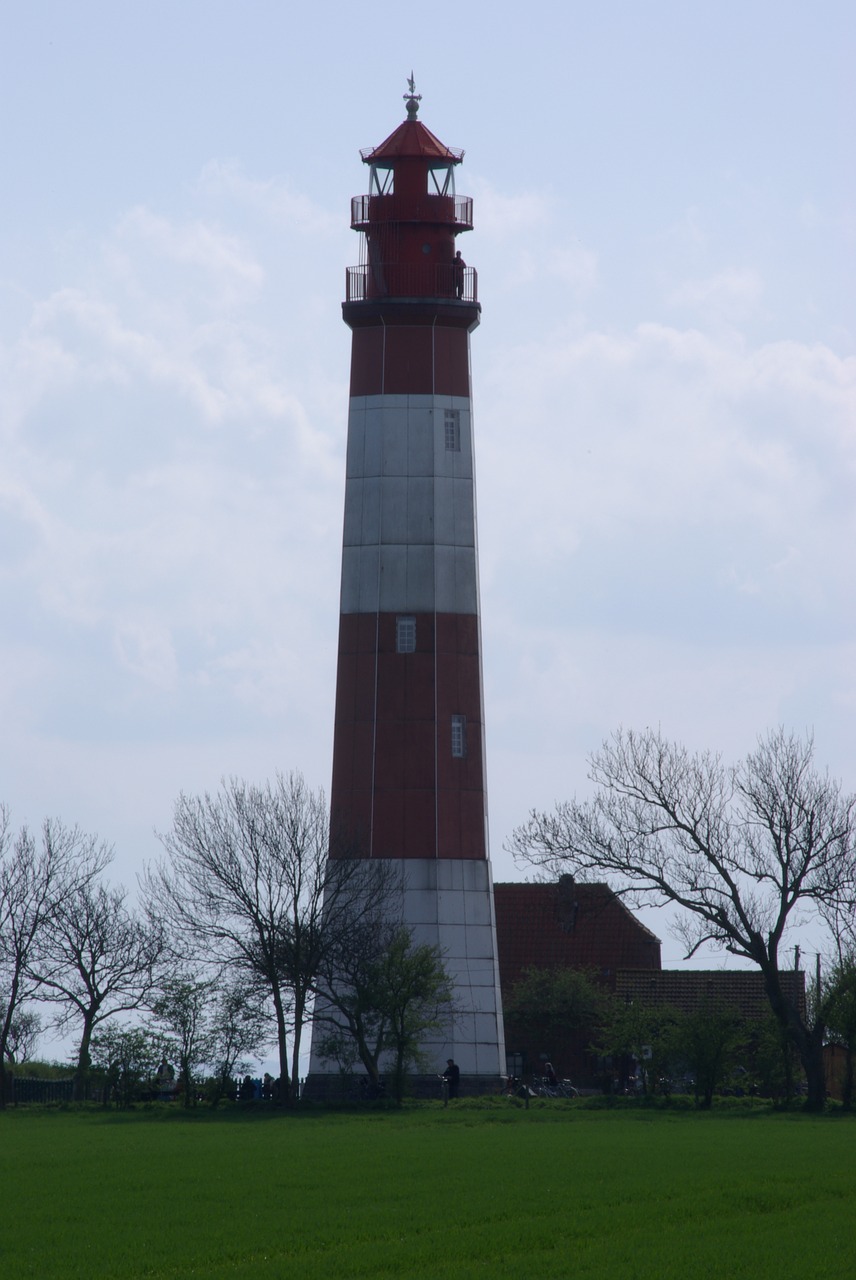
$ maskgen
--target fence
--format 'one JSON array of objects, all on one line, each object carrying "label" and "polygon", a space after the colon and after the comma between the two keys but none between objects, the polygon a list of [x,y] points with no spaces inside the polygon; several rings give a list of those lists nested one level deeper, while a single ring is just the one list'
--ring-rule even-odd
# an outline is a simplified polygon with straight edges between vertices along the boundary
[{"label": "fence", "polygon": [[477,302],[477,271],[467,266],[462,273],[452,264],[433,265],[390,263],[372,263],[346,268],[346,302],[354,302],[393,297],[414,297],[451,300],[456,299],[470,303]]},{"label": "fence", "polygon": [[74,1084],[73,1078],[59,1079],[45,1079],[13,1077],[11,1083],[11,1099],[14,1104],[37,1104],[71,1102],[73,1100]]}]

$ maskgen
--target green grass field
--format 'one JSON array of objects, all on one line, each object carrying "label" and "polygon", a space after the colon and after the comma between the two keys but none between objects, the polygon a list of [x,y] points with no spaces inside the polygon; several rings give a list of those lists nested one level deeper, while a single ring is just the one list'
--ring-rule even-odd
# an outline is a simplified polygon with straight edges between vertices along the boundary
[{"label": "green grass field", "polygon": [[575,1277],[740,1280],[839,1280],[856,1272],[856,1122],[840,1116],[588,1111],[566,1104],[483,1107],[462,1102],[445,1109],[434,1105],[362,1114],[181,1113],[83,1113],[34,1110],[0,1113],[0,1274],[5,1280],[120,1277],[347,1278]]}]

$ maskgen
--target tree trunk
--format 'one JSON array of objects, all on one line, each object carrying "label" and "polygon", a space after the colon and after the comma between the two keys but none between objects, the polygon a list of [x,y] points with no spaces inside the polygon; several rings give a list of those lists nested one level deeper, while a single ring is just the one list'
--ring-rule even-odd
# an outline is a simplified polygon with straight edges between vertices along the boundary
[{"label": "tree trunk", "polygon": [[823,1111],[827,1097],[823,1056],[822,1025],[818,1025],[807,1032],[804,1037],[804,1044],[798,1047],[801,1062],[806,1075],[807,1087],[806,1107],[810,1110]]},{"label": "tree trunk", "polygon": [[[0,1054],[0,1109],[5,1109],[7,1103],[7,1095],[11,1094],[11,1074],[7,1069],[4,1058]],[[11,1097],[8,1095],[8,1100],[11,1101]]]},{"label": "tree trunk", "polygon": [[775,959],[762,966],[768,996],[773,1013],[780,1025],[786,1044],[792,1045],[798,1055],[806,1077],[807,1090],[806,1110],[823,1111],[826,1101],[826,1088],[823,1058],[823,1022],[816,1019],[813,1025],[807,1025],[796,1007],[787,999],[782,991]]},{"label": "tree trunk", "polygon": [[291,1100],[291,1093],[289,1063],[285,1014],[280,987],[275,983],[272,991],[277,1028],[277,1035],[280,1075],[280,1099],[288,1105]]},{"label": "tree trunk", "polygon": [[375,1090],[379,1089],[380,1077],[378,1064],[380,1052],[379,1048],[373,1053],[368,1044],[363,1026],[359,1021],[352,1021],[351,1025],[356,1042],[359,1056],[364,1067]]},{"label": "tree trunk", "polygon": [[842,1090],[842,1104],[845,1111],[852,1111],[854,1084],[854,1050],[851,1042],[847,1047],[846,1051],[844,1076]]},{"label": "tree trunk", "polygon": [[380,1054],[381,1039],[373,1052],[367,1041],[365,1028],[360,1018],[341,1010],[348,1023],[349,1032],[353,1037],[356,1044],[359,1058],[366,1071],[374,1089],[378,1091],[380,1084],[380,1076],[378,1063]]},{"label": "tree trunk", "polygon": [[295,999],[294,1018],[294,1024],[290,1086],[290,1097],[293,1102],[299,1101],[299,1057],[305,1011],[305,998],[299,997]]},{"label": "tree trunk", "polygon": [[404,1050],[400,1045],[396,1052],[396,1056],[394,1076],[394,1095],[397,1105],[401,1106],[404,1098],[405,1084],[406,1075],[405,1070],[405,1055]]},{"label": "tree trunk", "polygon": [[179,1079],[184,1098],[184,1108],[190,1108],[192,1104],[192,1079],[189,1059],[186,1055],[182,1054],[180,1058],[180,1070]]},{"label": "tree trunk", "polygon": [[13,974],[5,1003],[5,1013],[0,1031],[0,1109],[5,1109],[7,1102],[12,1100],[12,1074],[7,1069],[7,1063],[6,1052],[15,1010],[17,1006],[20,986],[20,973],[17,969]]},{"label": "tree trunk", "polygon": [[93,1029],[92,1020],[88,1017],[84,1017],[84,1022],[73,1086],[73,1095],[75,1103],[86,1101],[91,1064],[90,1055],[90,1046]]}]

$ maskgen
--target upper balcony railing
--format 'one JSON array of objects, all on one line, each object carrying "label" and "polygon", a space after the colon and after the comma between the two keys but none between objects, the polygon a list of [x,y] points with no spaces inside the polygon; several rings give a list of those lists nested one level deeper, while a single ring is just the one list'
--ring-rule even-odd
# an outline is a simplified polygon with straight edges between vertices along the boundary
[{"label": "upper balcony railing", "polygon": [[404,297],[435,298],[477,303],[477,271],[471,267],[465,267],[462,271],[451,264],[425,264],[375,263],[346,268],[346,302],[357,302],[383,298]]},{"label": "upper balcony railing", "polygon": [[418,199],[400,199],[394,195],[365,195],[353,197],[351,203],[351,225],[354,230],[365,230],[371,223],[404,222],[443,224],[453,225],[459,230],[473,230],[473,197],[427,194]]}]

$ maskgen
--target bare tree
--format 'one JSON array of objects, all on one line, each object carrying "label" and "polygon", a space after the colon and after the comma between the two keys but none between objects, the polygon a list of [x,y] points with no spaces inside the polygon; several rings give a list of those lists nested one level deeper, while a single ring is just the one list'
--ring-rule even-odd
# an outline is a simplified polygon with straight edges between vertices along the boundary
[{"label": "bare tree", "polygon": [[325,946],[360,906],[384,892],[384,870],[379,864],[351,858],[330,857],[329,821],[323,793],[310,791],[299,773],[291,773],[259,787],[232,778],[216,795],[178,797],[171,832],[160,837],[169,859],[146,873],[143,884],[151,908],[168,922],[193,956],[203,949],[206,958],[233,976],[243,974],[249,989],[263,983],[273,1005],[281,1076],[281,1093],[285,1100],[297,1098],[302,1033],[311,1015],[313,986]]},{"label": "bare tree", "polygon": [[836,968],[856,956],[856,858],[848,874],[844,875],[838,892],[820,904],[820,912],[829,935],[830,943],[825,959],[826,965]]},{"label": "bare tree", "polygon": [[7,1089],[6,1059],[9,1037],[20,1006],[38,991],[39,950],[45,943],[47,929],[61,904],[79,885],[90,882],[110,860],[110,850],[95,837],[86,835],[77,828],[67,828],[57,820],[45,820],[39,841],[24,826],[13,841],[9,840],[7,812],[0,813],[0,1106],[5,1106]]},{"label": "bare tree", "polygon": [[656,906],[671,904],[679,909],[677,932],[690,956],[707,943],[753,962],[761,969],[773,1014],[798,1053],[807,1077],[809,1106],[820,1107],[825,1101],[822,1018],[807,1016],[780,979],[780,954],[787,932],[841,897],[852,877],[856,850],[856,797],[843,795],[839,783],[813,770],[813,740],[802,740],[779,729],[760,741],[757,749],[732,768],[712,754],[693,755],[654,731],[615,733],[590,760],[590,777],[599,790],[589,803],[561,802],[552,814],[532,812],[528,822],[514,832],[511,851],[527,861],[610,877],[616,891]]},{"label": "bare tree", "polygon": [[158,923],[141,919],[126,906],[126,890],[83,881],[61,898],[46,924],[44,938],[33,973],[42,998],[60,1003],[60,1010],[54,1024],[63,1032],[76,1023],[80,1026],[74,1097],[84,1098],[90,1063],[90,1046],[93,1033],[109,1016],[139,1008],[148,998],[155,982],[157,965],[165,953],[166,940],[163,929]]}]

